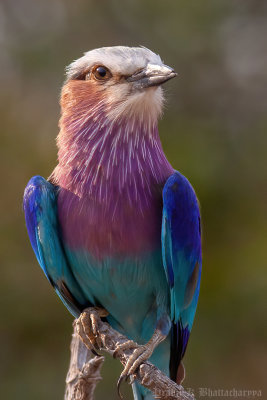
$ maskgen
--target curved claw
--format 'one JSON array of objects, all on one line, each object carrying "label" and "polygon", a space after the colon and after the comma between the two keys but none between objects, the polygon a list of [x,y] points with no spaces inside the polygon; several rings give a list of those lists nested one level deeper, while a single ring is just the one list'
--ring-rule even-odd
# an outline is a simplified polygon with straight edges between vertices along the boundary
[{"label": "curved claw", "polygon": [[126,381],[127,377],[127,375],[125,375],[121,374],[117,382],[117,392],[120,399],[123,400],[123,398],[120,388],[121,384],[125,381]]},{"label": "curved claw", "polygon": [[135,380],[134,376],[132,375],[126,375],[122,373],[119,378],[117,382],[117,393],[120,399],[123,400],[123,396],[120,390],[120,387],[123,382],[126,382],[132,384]]},{"label": "curved claw", "polygon": [[118,352],[129,349],[134,348],[134,350],[128,359],[124,368],[121,374],[117,383],[117,389],[119,397],[122,400],[123,398],[120,390],[120,386],[123,381],[127,381],[128,378],[132,378],[131,379],[130,383],[132,383],[134,379],[133,375],[138,369],[140,365],[148,359],[149,359],[154,350],[156,346],[166,338],[166,335],[163,335],[160,330],[156,329],[154,333],[149,342],[144,345],[139,345],[133,341],[129,340],[121,344],[117,345],[115,350],[113,353],[113,357],[115,358]]},{"label": "curved claw", "polygon": [[101,355],[93,348],[92,347],[91,352],[96,356],[101,357]]}]

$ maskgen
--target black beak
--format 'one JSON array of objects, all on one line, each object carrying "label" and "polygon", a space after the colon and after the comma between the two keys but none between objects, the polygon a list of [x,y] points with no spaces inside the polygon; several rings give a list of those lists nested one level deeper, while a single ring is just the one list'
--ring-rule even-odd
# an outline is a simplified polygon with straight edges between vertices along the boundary
[{"label": "black beak", "polygon": [[136,89],[142,89],[154,86],[160,85],[177,76],[177,74],[172,68],[165,65],[160,65],[148,64],[144,69],[135,73],[128,78],[127,79],[128,82],[132,82]]}]

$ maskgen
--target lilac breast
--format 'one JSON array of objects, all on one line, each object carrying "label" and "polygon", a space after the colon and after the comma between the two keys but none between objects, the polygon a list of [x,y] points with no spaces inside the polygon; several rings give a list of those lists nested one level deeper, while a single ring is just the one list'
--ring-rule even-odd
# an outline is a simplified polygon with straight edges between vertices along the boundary
[{"label": "lilac breast", "polygon": [[62,142],[59,154],[59,164],[54,173],[57,183],[61,188],[58,198],[58,213],[64,241],[71,249],[86,250],[93,256],[99,259],[108,256],[122,257],[132,255],[136,255],[156,249],[160,246],[162,207],[162,190],[167,178],[173,173],[173,169],[168,162],[162,149],[156,125],[149,132],[145,127],[132,123],[130,128],[120,123],[110,125],[99,121],[94,122],[81,132],[77,131],[65,137],[72,138]]},{"label": "lilac breast", "polygon": [[94,257],[100,259],[107,256],[118,257],[133,256],[156,249],[160,246],[161,223],[162,211],[162,203],[160,195],[156,196],[151,200],[149,205],[141,212],[126,201],[122,195],[119,196],[114,193],[110,197],[110,207],[107,208],[87,196],[81,199],[77,196],[63,189],[60,193],[58,199],[58,213],[64,241],[72,249],[80,250],[82,249],[86,250]]}]

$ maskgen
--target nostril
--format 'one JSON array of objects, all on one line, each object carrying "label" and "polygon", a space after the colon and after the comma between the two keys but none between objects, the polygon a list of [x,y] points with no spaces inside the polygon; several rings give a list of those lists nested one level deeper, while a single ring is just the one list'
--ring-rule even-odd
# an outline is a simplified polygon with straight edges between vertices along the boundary
[{"label": "nostril", "polygon": [[146,70],[143,68],[141,68],[134,73],[135,74],[130,75],[127,79],[129,82],[138,80],[142,78],[146,75]]}]

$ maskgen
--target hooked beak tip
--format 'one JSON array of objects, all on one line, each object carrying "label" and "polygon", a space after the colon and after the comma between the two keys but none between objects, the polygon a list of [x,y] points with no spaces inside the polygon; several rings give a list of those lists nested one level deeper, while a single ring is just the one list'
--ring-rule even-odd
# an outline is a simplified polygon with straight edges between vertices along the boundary
[{"label": "hooked beak tip", "polygon": [[172,70],[169,75],[170,77],[170,79],[175,77],[179,74],[176,72],[175,71],[175,70]]}]

